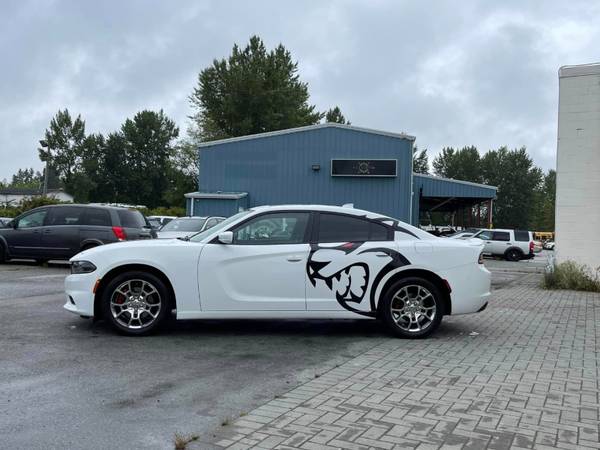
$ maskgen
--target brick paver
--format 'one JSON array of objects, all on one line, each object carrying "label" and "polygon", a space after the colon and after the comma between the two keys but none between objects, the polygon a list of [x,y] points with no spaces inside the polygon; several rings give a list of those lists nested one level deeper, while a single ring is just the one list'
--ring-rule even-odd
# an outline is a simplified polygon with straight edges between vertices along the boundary
[{"label": "brick paver", "polygon": [[490,307],[481,314],[446,318],[440,331],[432,338],[418,341],[390,339],[350,361],[271,401],[225,427],[214,444],[217,448],[240,449],[397,449],[401,448],[444,449],[560,448],[565,449],[599,448],[599,393],[600,295],[565,291],[548,292],[538,288],[539,275],[524,276],[518,283],[495,292]]}]

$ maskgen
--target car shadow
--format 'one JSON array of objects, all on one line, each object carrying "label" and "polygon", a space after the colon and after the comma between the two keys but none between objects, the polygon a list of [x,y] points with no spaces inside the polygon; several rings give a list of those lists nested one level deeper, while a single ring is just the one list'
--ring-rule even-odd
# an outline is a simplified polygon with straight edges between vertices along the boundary
[{"label": "car shadow", "polygon": [[41,264],[33,260],[17,259],[11,259],[2,265],[8,266],[12,266],[10,265],[17,266],[36,267],[59,268],[64,269],[69,267],[69,262],[67,261],[56,260],[52,260],[46,263]]},{"label": "car shadow", "polygon": [[[376,320],[360,319],[356,320],[350,319],[219,319],[177,320],[172,319],[157,332],[148,337],[170,337],[174,338],[187,337],[253,337],[316,338],[324,337],[333,338],[395,338],[386,329],[384,324]],[[463,324],[444,320],[439,328],[430,338],[441,338],[445,339],[459,336],[472,331],[466,329]],[[108,322],[101,320],[94,323],[90,322],[90,327],[94,334],[107,335],[119,335]]]}]

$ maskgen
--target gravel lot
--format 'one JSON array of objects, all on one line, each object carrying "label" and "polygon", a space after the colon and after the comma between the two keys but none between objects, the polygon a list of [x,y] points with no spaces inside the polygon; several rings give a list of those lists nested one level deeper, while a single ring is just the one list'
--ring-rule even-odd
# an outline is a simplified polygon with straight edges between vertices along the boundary
[{"label": "gravel lot", "polygon": [[[0,264],[0,362],[0,434],[4,448],[106,448],[108,444],[116,448],[171,448],[174,432],[209,434],[225,420],[237,417],[323,372],[389,340],[374,321],[202,321],[180,322],[171,326],[162,335],[145,338],[129,338],[116,335],[104,324],[81,319],[63,310],[62,282],[68,271],[64,264],[51,264],[46,268],[27,263]],[[503,289],[517,282],[527,262],[508,264],[494,276],[494,288]],[[465,330],[458,330],[456,324],[443,325],[441,332],[469,332],[477,320],[477,315],[460,321]],[[502,261],[492,261],[492,265],[502,265]]]}]

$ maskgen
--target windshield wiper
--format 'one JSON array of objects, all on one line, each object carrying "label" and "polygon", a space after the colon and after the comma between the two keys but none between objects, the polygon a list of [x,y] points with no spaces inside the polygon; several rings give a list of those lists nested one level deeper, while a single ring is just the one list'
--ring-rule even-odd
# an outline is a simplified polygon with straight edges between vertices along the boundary
[{"label": "windshield wiper", "polygon": [[189,241],[190,239],[190,237],[188,236],[184,236],[186,237],[177,237],[176,239],[184,241]]}]

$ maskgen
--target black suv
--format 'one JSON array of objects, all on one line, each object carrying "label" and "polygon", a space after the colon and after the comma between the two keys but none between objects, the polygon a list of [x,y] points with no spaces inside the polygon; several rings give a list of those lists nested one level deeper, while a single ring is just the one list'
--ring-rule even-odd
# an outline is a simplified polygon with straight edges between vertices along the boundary
[{"label": "black suv", "polygon": [[5,228],[0,228],[0,262],[13,258],[33,259],[42,262],[52,259],[66,260],[83,250],[103,244],[126,240],[147,239],[156,237],[147,220],[140,211],[117,207],[69,204],[45,206],[30,210],[13,219]]}]

